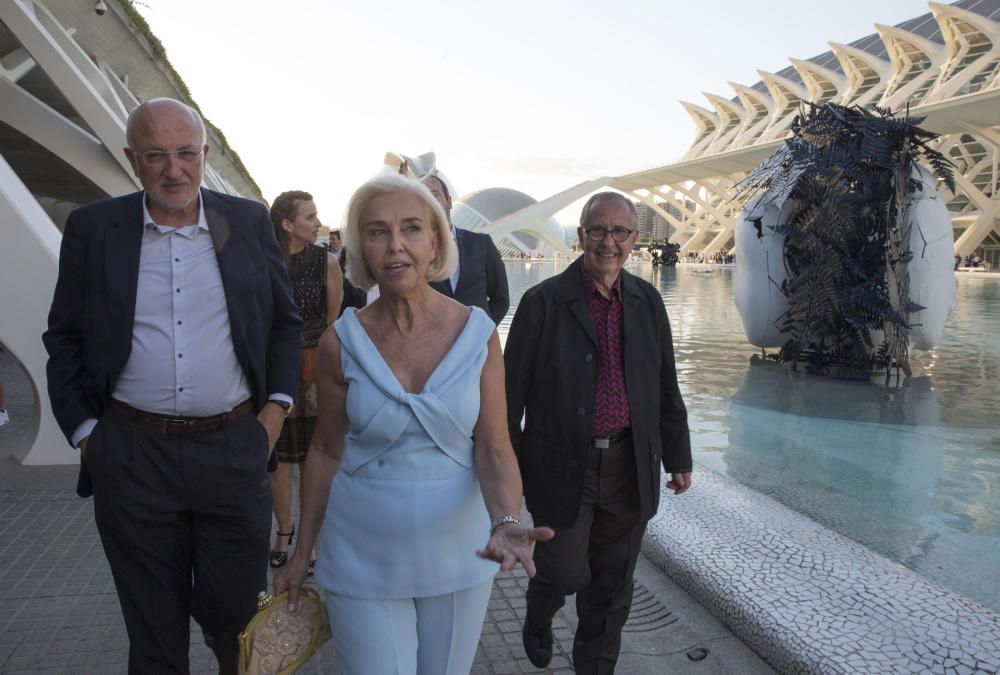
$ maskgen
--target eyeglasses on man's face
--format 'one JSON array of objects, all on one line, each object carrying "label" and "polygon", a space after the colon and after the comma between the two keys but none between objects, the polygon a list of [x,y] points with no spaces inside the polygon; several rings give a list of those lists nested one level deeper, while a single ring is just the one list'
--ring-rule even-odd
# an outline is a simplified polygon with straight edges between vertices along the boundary
[{"label": "eyeglasses on man's face", "polygon": [[635,230],[627,228],[623,226],[616,226],[610,229],[599,226],[588,226],[583,229],[589,239],[593,242],[598,243],[604,240],[607,235],[611,235],[615,242],[621,243],[625,242]]},{"label": "eyeglasses on man's face", "polygon": [[167,164],[170,156],[176,156],[180,163],[190,165],[197,163],[202,158],[202,149],[188,149],[190,148],[173,151],[164,151],[154,150],[138,153],[138,155],[144,165],[152,167],[161,167]]}]

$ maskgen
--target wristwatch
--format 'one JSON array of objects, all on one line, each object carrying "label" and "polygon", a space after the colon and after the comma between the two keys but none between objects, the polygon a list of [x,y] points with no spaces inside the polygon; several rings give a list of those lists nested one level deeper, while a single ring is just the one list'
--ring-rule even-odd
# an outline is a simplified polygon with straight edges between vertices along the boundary
[{"label": "wristwatch", "polygon": [[491,538],[496,531],[496,530],[505,525],[511,524],[516,525],[520,525],[521,522],[517,516],[511,514],[507,514],[496,519],[491,522],[489,534]]},{"label": "wristwatch", "polygon": [[287,417],[291,414],[294,409],[294,404],[283,400],[275,399],[271,399],[269,402],[277,405],[284,410],[285,417]]}]

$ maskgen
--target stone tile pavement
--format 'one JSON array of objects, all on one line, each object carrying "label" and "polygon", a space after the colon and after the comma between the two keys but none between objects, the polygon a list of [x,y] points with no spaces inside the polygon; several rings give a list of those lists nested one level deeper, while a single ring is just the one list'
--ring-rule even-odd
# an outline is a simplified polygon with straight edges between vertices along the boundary
[{"label": "stone tile pavement", "polygon": [[[44,673],[48,674],[125,673],[127,660],[127,641],[113,582],[94,524],[92,504],[75,496],[76,467],[23,467],[9,461],[0,465],[0,673]],[[767,673],[772,671],[750,650],[648,561],[642,558],[638,567],[636,594],[632,613],[624,634],[618,673]],[[543,672],[569,673],[575,614],[572,598],[555,619],[556,650],[549,670],[534,669],[523,653],[520,635],[527,578],[521,570],[497,576],[472,675]],[[214,659],[203,643],[197,626],[192,625],[191,667],[194,673],[213,673]],[[300,673],[341,673],[331,641]]]}]

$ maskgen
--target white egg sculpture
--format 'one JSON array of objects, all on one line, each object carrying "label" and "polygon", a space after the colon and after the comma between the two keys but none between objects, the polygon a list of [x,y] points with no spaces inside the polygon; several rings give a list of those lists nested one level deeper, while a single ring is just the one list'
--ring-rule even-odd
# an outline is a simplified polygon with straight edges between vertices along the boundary
[{"label": "white egg sculpture", "polygon": [[909,215],[911,226],[910,249],[913,256],[908,266],[910,278],[909,295],[911,301],[925,308],[910,315],[910,345],[918,349],[928,350],[939,344],[947,317],[956,304],[956,287],[954,273],[954,233],[947,208],[935,188],[935,180],[929,171],[918,166],[912,177],[922,186],[912,194]]},{"label": "white egg sculpture", "polygon": [[[789,338],[781,329],[788,303],[780,284],[789,277],[784,257],[784,237],[775,233],[773,228],[778,222],[785,202],[766,202],[766,193],[753,198],[738,217],[734,235],[737,261],[734,282],[734,299],[748,341],[759,348],[781,347]],[[956,303],[956,291],[953,267],[954,234],[947,209],[937,192],[933,176],[923,167],[917,166],[912,175],[921,188],[912,193],[908,217],[911,221],[910,249],[913,255],[908,267],[910,277],[909,298],[923,308],[909,316],[911,346],[923,350],[931,349],[940,341],[946,319]],[[881,340],[881,331],[872,331],[873,342],[877,345]]]},{"label": "white egg sculpture", "polygon": [[784,236],[776,234],[773,230],[779,219],[779,206],[768,204],[761,206],[762,196],[757,196],[740,214],[734,232],[736,255],[736,264],[734,276],[734,299],[741,318],[745,334],[751,344],[765,348],[782,346],[788,339],[780,328],[789,303],[781,290],[781,285],[788,276],[784,258]]}]

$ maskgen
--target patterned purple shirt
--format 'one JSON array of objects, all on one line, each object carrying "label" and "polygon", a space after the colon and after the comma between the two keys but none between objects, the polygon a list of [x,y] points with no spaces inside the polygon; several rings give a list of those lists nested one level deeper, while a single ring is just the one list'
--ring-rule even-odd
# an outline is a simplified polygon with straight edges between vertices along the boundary
[{"label": "patterned purple shirt", "polygon": [[604,297],[587,271],[581,266],[589,312],[598,344],[597,377],[596,395],[592,425],[592,435],[597,436],[606,435],[610,432],[631,426],[630,411],[625,384],[623,357],[623,322],[620,273],[612,288],[609,298]]}]

